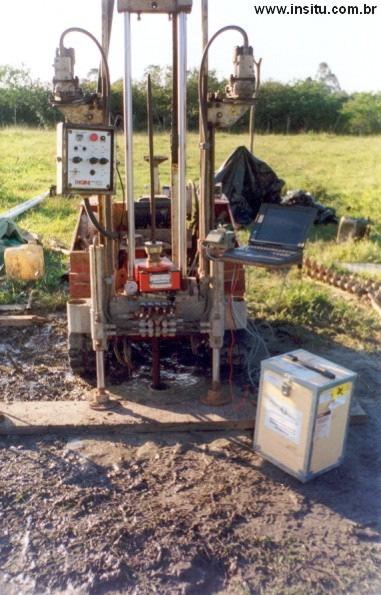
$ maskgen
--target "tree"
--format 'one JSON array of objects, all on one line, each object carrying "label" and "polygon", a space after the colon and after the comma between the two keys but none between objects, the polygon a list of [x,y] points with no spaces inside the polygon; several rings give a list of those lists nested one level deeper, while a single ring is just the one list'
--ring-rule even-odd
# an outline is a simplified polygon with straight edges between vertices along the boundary
[{"label": "tree", "polygon": [[57,121],[58,115],[55,109],[50,106],[49,102],[50,90],[39,81],[32,80],[29,70],[23,67],[17,68],[7,65],[2,65],[0,68],[0,124],[25,124],[42,126],[46,126],[53,122]]},{"label": "tree", "polygon": [[319,65],[316,77],[316,81],[325,85],[328,90],[332,92],[340,92],[341,88],[337,76],[332,72],[330,68],[326,62],[321,62]]}]

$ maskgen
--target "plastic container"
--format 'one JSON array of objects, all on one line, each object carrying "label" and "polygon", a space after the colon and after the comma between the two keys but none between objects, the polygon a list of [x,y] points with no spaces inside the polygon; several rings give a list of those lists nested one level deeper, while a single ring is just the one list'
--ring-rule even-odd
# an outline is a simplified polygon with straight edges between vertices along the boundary
[{"label": "plastic container", "polygon": [[45,268],[44,265],[44,255],[42,246],[35,244],[25,244],[20,246],[7,248],[4,254],[4,258],[6,273],[7,277],[19,281],[32,281],[40,279],[43,277]]}]

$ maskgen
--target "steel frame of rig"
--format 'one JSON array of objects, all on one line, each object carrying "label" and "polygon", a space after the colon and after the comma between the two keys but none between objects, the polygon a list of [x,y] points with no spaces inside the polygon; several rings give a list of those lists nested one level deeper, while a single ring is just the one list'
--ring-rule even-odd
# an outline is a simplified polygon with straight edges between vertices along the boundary
[{"label": "steel frame of rig", "polygon": [[[74,368],[87,366],[91,358],[91,348],[95,352],[97,387],[92,405],[96,409],[106,409],[115,406],[106,389],[105,354],[111,343],[126,364],[131,368],[130,345],[146,341],[152,345],[152,387],[160,389],[160,347],[164,341],[206,343],[211,352],[212,374],[210,390],[200,398],[208,405],[221,405],[227,401],[221,389],[221,353],[225,332],[246,329],[247,319],[243,265],[224,263],[220,256],[238,243],[228,201],[215,196],[214,178],[216,130],[230,127],[253,106],[256,93],[256,63],[246,32],[238,26],[227,26],[208,38],[208,0],[201,0],[203,50],[199,79],[200,139],[200,181],[198,193],[187,185],[186,171],[187,157],[187,16],[192,10],[192,0],[118,0],[118,10],[124,20],[124,113],[125,189],[123,202],[115,202],[115,128],[111,125],[108,56],[114,11],[114,0],[102,0],[102,38],[101,43],[85,29],[73,28],[62,33],[55,60],[55,75],[52,101],[64,115],[66,121],[57,128],[57,186],[61,194],[81,194],[83,198],[70,256],[70,298],[68,305],[69,350]],[[141,20],[146,13],[169,16],[172,30],[173,70],[170,186],[161,191],[158,169],[165,157],[155,155],[151,80],[147,82],[148,156],[150,179],[150,196],[135,200],[134,178],[131,23],[134,13]],[[234,31],[243,41],[234,51],[234,72],[226,89],[216,93],[208,92],[208,61],[209,51],[215,39],[228,31]],[[101,57],[97,92],[90,94],[83,92],[74,73],[75,54],[73,49],[64,46],[65,37],[72,33],[84,34],[98,47]],[[191,230],[189,224],[192,207],[192,196],[198,213]]]}]

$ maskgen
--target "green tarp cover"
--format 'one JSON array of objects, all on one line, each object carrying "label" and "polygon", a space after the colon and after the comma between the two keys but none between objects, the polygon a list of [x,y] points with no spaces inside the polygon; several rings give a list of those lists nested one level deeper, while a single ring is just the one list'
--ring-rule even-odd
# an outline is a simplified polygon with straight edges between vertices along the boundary
[{"label": "green tarp cover", "polygon": [[25,239],[23,237],[22,233],[13,220],[4,218],[0,218],[0,266],[4,265],[4,252],[6,248],[12,246],[17,246],[26,243]]}]

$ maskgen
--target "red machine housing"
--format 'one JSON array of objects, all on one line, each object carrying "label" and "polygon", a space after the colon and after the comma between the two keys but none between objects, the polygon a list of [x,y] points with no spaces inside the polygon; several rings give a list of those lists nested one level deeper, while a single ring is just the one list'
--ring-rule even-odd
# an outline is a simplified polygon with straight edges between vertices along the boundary
[{"label": "red machine housing", "polygon": [[[69,290],[71,299],[85,299],[90,298],[90,278],[89,255],[87,247],[91,242],[96,230],[89,220],[83,207],[81,207],[79,216],[73,240],[70,256]],[[163,269],[151,270],[147,269],[147,263],[145,251],[143,246],[137,246],[135,255],[137,260],[135,271],[135,278],[141,292],[156,292],[152,289],[147,289],[150,285],[149,276],[153,274],[168,274],[168,269],[171,274],[171,287],[166,288],[158,287],[156,291],[174,291],[181,288],[181,275],[168,258],[163,258]],[[225,294],[238,298],[243,298],[245,293],[245,275],[244,268],[241,264],[225,263]],[[233,219],[228,200],[215,199],[215,219],[218,224],[233,224]],[[116,271],[116,291],[121,293],[128,278],[127,269],[127,253],[119,263]],[[120,203],[113,203],[113,216],[114,230],[122,223],[125,224],[124,204]],[[162,238],[166,243],[170,242],[170,229],[159,229],[163,234]],[[138,228],[136,233],[143,233],[148,230]],[[93,210],[97,212],[97,207],[93,204]],[[144,239],[149,240],[149,234]],[[170,212],[166,218],[170,219]]]},{"label": "red machine housing", "polygon": [[137,259],[135,263],[135,268],[134,272],[135,280],[141,293],[151,293],[165,291],[176,291],[181,289],[181,273],[169,259],[165,257],[162,257],[159,263],[151,264],[149,263],[148,259]]}]

